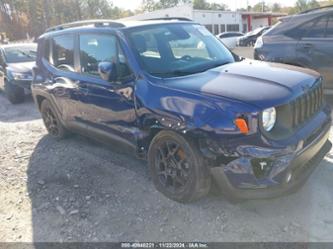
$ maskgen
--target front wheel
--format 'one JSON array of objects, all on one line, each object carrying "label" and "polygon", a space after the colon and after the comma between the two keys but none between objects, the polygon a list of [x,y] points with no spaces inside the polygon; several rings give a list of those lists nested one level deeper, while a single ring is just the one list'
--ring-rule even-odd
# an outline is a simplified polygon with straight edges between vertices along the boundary
[{"label": "front wheel", "polygon": [[202,157],[194,142],[186,140],[184,137],[174,132],[168,131],[162,131],[155,136],[151,143],[148,154],[148,160],[154,184],[159,191],[169,198],[179,202],[190,202],[198,199],[204,196],[209,192],[211,184],[211,177]]},{"label": "front wheel", "polygon": [[54,137],[59,139],[62,138],[67,137],[65,136],[69,133],[67,131],[60,121],[52,105],[49,100],[46,99],[42,101],[41,106],[41,113],[44,124],[49,134]]},{"label": "front wheel", "polygon": [[15,85],[7,81],[6,80],[4,84],[5,92],[6,96],[9,101],[13,104],[18,104],[23,102],[25,97],[24,90],[23,88]]}]

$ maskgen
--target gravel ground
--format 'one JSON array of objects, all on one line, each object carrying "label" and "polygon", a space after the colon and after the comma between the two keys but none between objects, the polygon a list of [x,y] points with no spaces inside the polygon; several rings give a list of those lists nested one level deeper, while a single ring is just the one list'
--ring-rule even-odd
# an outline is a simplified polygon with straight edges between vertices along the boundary
[{"label": "gravel ground", "polygon": [[105,146],[76,135],[64,140],[58,141],[49,137],[44,128],[39,115],[30,97],[24,104],[11,105],[0,93],[0,242],[27,241],[205,241],[332,241],[333,225],[333,154],[328,155],[301,190],[294,194],[276,199],[256,201],[248,201],[236,204],[229,203],[221,196],[211,195],[195,203],[184,205],[169,200],[156,191],[152,183],[146,163],[135,158],[115,146]]}]

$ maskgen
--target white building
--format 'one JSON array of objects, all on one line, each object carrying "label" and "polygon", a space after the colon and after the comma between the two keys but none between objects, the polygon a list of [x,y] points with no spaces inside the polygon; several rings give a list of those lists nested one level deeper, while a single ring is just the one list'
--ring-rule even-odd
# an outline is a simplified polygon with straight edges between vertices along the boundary
[{"label": "white building", "polygon": [[200,10],[193,9],[192,5],[184,5],[176,7],[149,12],[133,16],[122,19],[123,20],[140,20],[157,18],[170,17],[183,17],[191,19],[203,25],[205,25],[208,30],[215,34],[221,33],[227,31],[234,31],[247,32],[252,30],[258,27],[268,26],[272,25],[273,19],[284,15],[286,15],[282,13],[262,12],[249,12],[227,11],[222,11]]}]

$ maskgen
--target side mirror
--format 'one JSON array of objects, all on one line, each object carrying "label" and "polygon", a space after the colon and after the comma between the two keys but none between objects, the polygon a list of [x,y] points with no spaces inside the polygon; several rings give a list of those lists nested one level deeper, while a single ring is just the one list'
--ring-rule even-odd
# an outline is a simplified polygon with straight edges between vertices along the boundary
[{"label": "side mirror", "polygon": [[103,80],[110,81],[114,81],[116,77],[115,72],[114,73],[115,69],[114,64],[111,62],[100,62],[98,65],[98,71],[100,76]]}]

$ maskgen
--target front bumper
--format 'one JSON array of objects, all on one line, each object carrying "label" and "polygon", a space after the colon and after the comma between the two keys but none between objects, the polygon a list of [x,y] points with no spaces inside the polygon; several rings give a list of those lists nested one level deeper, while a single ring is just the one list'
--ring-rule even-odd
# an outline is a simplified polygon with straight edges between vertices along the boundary
[{"label": "front bumper", "polygon": [[[272,150],[270,154],[268,150],[260,151],[256,148],[253,149],[253,155],[242,156],[232,161],[225,165],[211,168],[211,173],[215,181],[223,193],[228,197],[240,199],[258,199],[275,197],[292,192],[303,185],[307,179],[325,156],[330,150],[332,146],[330,141],[328,140],[331,123],[329,119],[322,128],[313,140],[301,149],[296,149],[292,151],[284,150]],[[264,176],[258,177],[254,172],[252,163],[254,159],[262,159],[266,162],[271,162],[269,170]]]}]

